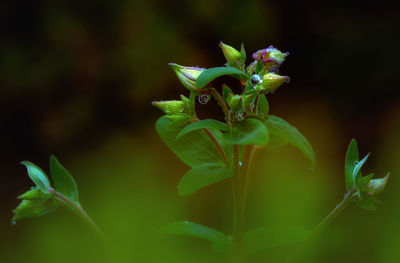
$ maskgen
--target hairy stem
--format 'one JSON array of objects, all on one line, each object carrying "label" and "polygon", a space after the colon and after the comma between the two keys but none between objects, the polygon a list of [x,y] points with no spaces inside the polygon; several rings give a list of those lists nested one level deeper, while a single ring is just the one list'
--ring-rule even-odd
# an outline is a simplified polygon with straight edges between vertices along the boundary
[{"label": "hairy stem", "polygon": [[74,202],[64,195],[58,192],[54,189],[49,187],[48,191],[55,195],[56,199],[58,200],[65,205],[69,207],[79,215],[84,221],[88,223],[103,240],[111,249],[113,247],[104,234],[101,230],[86,212],[80,205]]},{"label": "hairy stem", "polygon": [[224,113],[226,122],[228,125],[228,127],[232,127],[231,118],[230,110],[229,109],[226,103],[223,98],[215,89],[216,88],[211,88],[211,92],[212,96],[216,99],[221,108]]},{"label": "hairy stem", "polygon": [[217,148],[224,160],[227,166],[230,166],[230,163],[228,157],[226,153],[218,141],[212,133],[208,128],[204,128],[203,130],[204,130],[214,144]]}]

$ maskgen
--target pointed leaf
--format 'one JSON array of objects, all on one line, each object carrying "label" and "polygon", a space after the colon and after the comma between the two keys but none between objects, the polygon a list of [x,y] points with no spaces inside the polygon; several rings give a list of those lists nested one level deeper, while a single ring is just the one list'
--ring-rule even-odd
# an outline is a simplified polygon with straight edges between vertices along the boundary
[{"label": "pointed leaf", "polygon": [[369,152],[361,161],[357,162],[354,168],[353,173],[352,175],[354,184],[358,185],[359,180],[361,177],[361,173],[360,171],[362,167],[368,158],[370,154]]},{"label": "pointed leaf", "polygon": [[176,138],[178,139],[184,135],[190,132],[201,129],[206,128],[211,129],[215,129],[223,131],[227,131],[227,127],[225,123],[212,119],[204,119],[206,120],[202,120],[191,123],[183,128],[178,134]]},{"label": "pointed leaf", "polygon": [[264,146],[264,148],[270,151],[276,151],[280,148],[288,144],[288,142],[287,140],[283,138],[278,136],[271,133],[268,135],[270,135],[268,144]]},{"label": "pointed leaf", "polygon": [[269,104],[267,99],[265,95],[264,94],[260,94],[258,98],[257,107],[257,113],[262,116],[265,116],[269,114]]},{"label": "pointed leaf", "polygon": [[24,161],[20,163],[23,164],[27,169],[28,174],[30,178],[40,190],[44,193],[49,193],[47,188],[50,188],[50,182],[47,176],[43,171],[43,170],[34,164],[28,161]]},{"label": "pointed leaf", "polygon": [[[164,116],[156,122],[156,129],[162,139],[166,144],[183,162],[192,167],[194,167],[204,163],[208,163],[212,162],[217,163],[224,163],[223,157],[208,135],[202,130],[197,130],[182,136],[178,139],[176,139],[177,134],[181,131],[181,128],[175,129],[171,129],[170,123],[173,122]],[[221,145],[229,155],[229,147],[223,144],[221,132],[213,130],[212,133],[221,144]]]},{"label": "pointed leaf", "polygon": [[229,95],[229,94],[233,94],[233,92],[227,85],[223,85],[222,94],[224,100],[228,100],[227,99]]},{"label": "pointed leaf", "polygon": [[246,52],[244,46],[244,44],[242,43],[240,52],[241,56],[241,59],[243,63],[246,61]]},{"label": "pointed leaf", "polygon": [[361,199],[356,199],[358,198],[353,199],[354,203],[361,208],[370,211],[376,211],[376,207],[375,204],[380,202],[373,196],[364,195]]},{"label": "pointed leaf", "polygon": [[214,67],[216,68],[212,68],[202,71],[200,75],[196,78],[196,83],[199,89],[203,88],[204,87],[209,83],[215,79],[224,75],[238,75],[242,77],[243,78],[247,78],[247,75],[242,71],[236,68],[230,67]]},{"label": "pointed leaf", "polygon": [[354,185],[354,181],[353,174],[355,167],[358,163],[359,159],[359,155],[357,143],[355,139],[352,139],[350,143],[349,144],[346,154],[345,161],[345,177],[346,189],[349,191],[352,186]]},{"label": "pointed leaf", "polygon": [[53,179],[56,190],[60,193],[64,195],[73,201],[76,202],[78,201],[78,190],[75,181],[68,171],[62,166],[55,156],[51,155],[50,158],[50,172]]},{"label": "pointed leaf", "polygon": [[256,71],[255,69],[256,74],[260,74],[263,70],[264,69],[264,65],[262,61],[263,60],[258,60],[256,66]]},{"label": "pointed leaf", "polygon": [[179,222],[175,222],[167,225],[160,229],[160,234],[170,234],[190,236],[208,240],[212,245],[214,250],[221,252],[228,252],[230,248],[230,244],[229,239],[226,235],[216,230],[196,223],[185,221],[181,221]]},{"label": "pointed leaf", "polygon": [[304,241],[308,237],[311,232],[310,230],[301,227],[295,226],[286,226],[284,227],[265,227],[259,228],[246,232],[244,236],[244,244],[246,253],[252,253],[266,249],[286,245],[298,243]]},{"label": "pointed leaf", "polygon": [[293,126],[284,120],[276,116],[270,115],[269,114],[266,124],[269,132],[286,140],[301,151],[311,162],[313,168],[315,165],[315,155],[314,151],[312,147],[306,138]]},{"label": "pointed leaf", "polygon": [[269,134],[267,129],[263,123],[259,120],[255,119],[246,119],[242,121],[237,123],[236,123],[234,127],[230,130],[224,133],[224,137],[225,141],[229,144],[252,145],[264,145],[268,143],[269,138]]},{"label": "pointed leaf", "polygon": [[191,194],[204,187],[218,182],[225,179],[233,176],[233,172],[232,168],[227,167],[223,165],[216,163],[206,163],[193,168],[184,175],[181,180],[178,186],[178,193],[182,196]]}]

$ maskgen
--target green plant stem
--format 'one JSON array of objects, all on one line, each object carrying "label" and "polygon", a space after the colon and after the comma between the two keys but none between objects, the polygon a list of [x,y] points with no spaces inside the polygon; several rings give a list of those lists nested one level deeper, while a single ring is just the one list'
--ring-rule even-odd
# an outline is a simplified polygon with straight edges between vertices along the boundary
[{"label": "green plant stem", "polygon": [[243,199],[243,194],[242,187],[243,187],[241,174],[239,153],[239,145],[233,145],[233,150],[234,174],[233,181],[234,189],[233,193],[235,202],[234,204],[235,208],[233,232],[233,258],[234,262],[238,262],[238,263],[243,261],[243,246],[244,222]]},{"label": "green plant stem", "polygon": [[229,109],[226,103],[223,98],[215,89],[216,88],[211,88],[211,90],[210,90],[212,95],[217,101],[221,108],[225,116],[226,123],[227,123],[230,128],[232,127],[230,110]]},{"label": "green plant stem", "polygon": [[343,200],[321,221],[312,231],[308,237],[302,242],[293,254],[289,259],[288,262],[293,262],[305,249],[316,237],[322,231],[327,227],[327,225],[343,211],[351,201],[356,190],[353,186],[345,195]]},{"label": "green plant stem", "polygon": [[330,214],[325,217],[313,230],[311,234],[308,237],[305,242],[310,241],[316,237],[336,216],[342,212],[345,207],[349,204],[356,190],[353,186],[345,195],[343,200],[332,210]]},{"label": "green plant stem", "polygon": [[52,188],[49,188],[48,191],[55,195],[56,199],[58,200],[65,205],[69,207],[75,212],[86,222],[90,225],[106,244],[112,249],[112,245],[101,230],[86,212],[80,205],[74,202],[64,195]]},{"label": "green plant stem", "polygon": [[253,172],[254,168],[254,164],[255,158],[257,154],[257,146],[249,146],[250,150],[250,154],[249,155],[248,160],[246,163],[244,178],[243,189],[243,209],[242,207],[243,213],[245,213],[247,200],[248,186],[251,175]]}]

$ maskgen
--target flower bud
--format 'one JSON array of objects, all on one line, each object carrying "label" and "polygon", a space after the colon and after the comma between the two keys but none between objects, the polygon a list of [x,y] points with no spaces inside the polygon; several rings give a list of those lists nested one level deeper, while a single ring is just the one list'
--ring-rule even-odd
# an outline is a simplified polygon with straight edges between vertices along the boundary
[{"label": "flower bud", "polygon": [[272,45],[265,49],[263,49],[258,51],[253,54],[253,59],[257,60],[255,61],[261,60],[264,64],[266,68],[269,72],[276,72],[279,68],[281,64],[285,61],[285,59],[289,54],[288,52],[284,53],[279,50],[275,48]]},{"label": "flower bud", "polygon": [[230,93],[227,98],[227,103],[230,109],[235,112],[243,110],[244,106],[244,101],[242,96],[238,95],[237,95]]},{"label": "flower bud", "polygon": [[174,115],[178,114],[183,113],[185,109],[185,105],[184,101],[174,100],[170,100],[172,101],[156,101],[152,102],[152,105],[158,108],[168,115]]},{"label": "flower bud", "polygon": [[17,208],[13,210],[14,215],[12,219],[12,224],[15,224],[15,222],[21,219],[34,217],[43,215],[48,213],[52,211],[57,208],[60,204],[58,201],[50,197],[50,194],[49,197],[33,200],[27,200],[25,199],[19,204]]},{"label": "flower bud", "polygon": [[37,188],[33,188],[35,189],[30,190],[19,196],[16,198],[21,199],[32,200],[39,199],[43,198],[46,194],[41,191],[41,190]]},{"label": "flower bud", "polygon": [[201,74],[201,72],[205,70],[204,68],[194,67],[187,67],[183,66],[173,63],[169,63],[169,64],[176,74],[178,78],[184,86],[188,89],[192,91],[198,92],[201,90],[196,86],[196,81],[197,77]]},{"label": "flower bud", "polygon": [[230,66],[235,66],[241,63],[241,55],[239,51],[232,47],[223,43],[224,42],[220,42],[219,46],[220,46],[222,50],[226,60]]},{"label": "flower bud", "polygon": [[285,82],[289,82],[290,80],[291,79],[287,76],[282,76],[272,73],[268,73],[263,76],[263,80],[262,85],[264,91],[268,92],[272,92],[276,90],[278,88]]},{"label": "flower bud", "polygon": [[378,194],[383,190],[387,183],[390,176],[390,174],[388,174],[383,178],[370,180],[370,181],[366,187],[368,189],[368,193],[366,194],[374,196]]}]

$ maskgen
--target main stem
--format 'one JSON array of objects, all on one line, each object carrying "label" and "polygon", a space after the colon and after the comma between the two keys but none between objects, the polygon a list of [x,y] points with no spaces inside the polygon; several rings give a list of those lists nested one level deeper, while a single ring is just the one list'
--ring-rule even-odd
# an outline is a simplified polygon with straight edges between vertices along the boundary
[{"label": "main stem", "polygon": [[106,244],[112,249],[112,245],[101,230],[92,219],[80,205],[74,202],[64,195],[58,192],[54,189],[49,187],[48,191],[55,195],[55,196],[58,200],[72,209],[86,222],[90,225]]},{"label": "main stem", "polygon": [[[239,148],[239,145],[232,145],[233,163],[232,167],[234,172],[234,175],[232,179],[233,197],[234,207],[233,230],[233,245],[232,262],[239,263],[243,262],[244,248],[243,242],[244,226],[244,193],[245,191],[243,187],[245,186],[242,178]],[[233,128],[232,119],[232,115],[226,103],[221,95],[213,88],[210,89],[212,95],[217,101],[223,111],[228,128]],[[232,164],[228,164],[229,166]]]},{"label": "main stem", "polygon": [[235,208],[233,232],[233,250],[234,262],[243,262],[243,252],[244,248],[243,245],[244,223],[243,189],[243,185],[240,166],[239,147],[238,145],[233,145],[234,172],[233,183],[233,193],[235,202],[234,205]]}]

